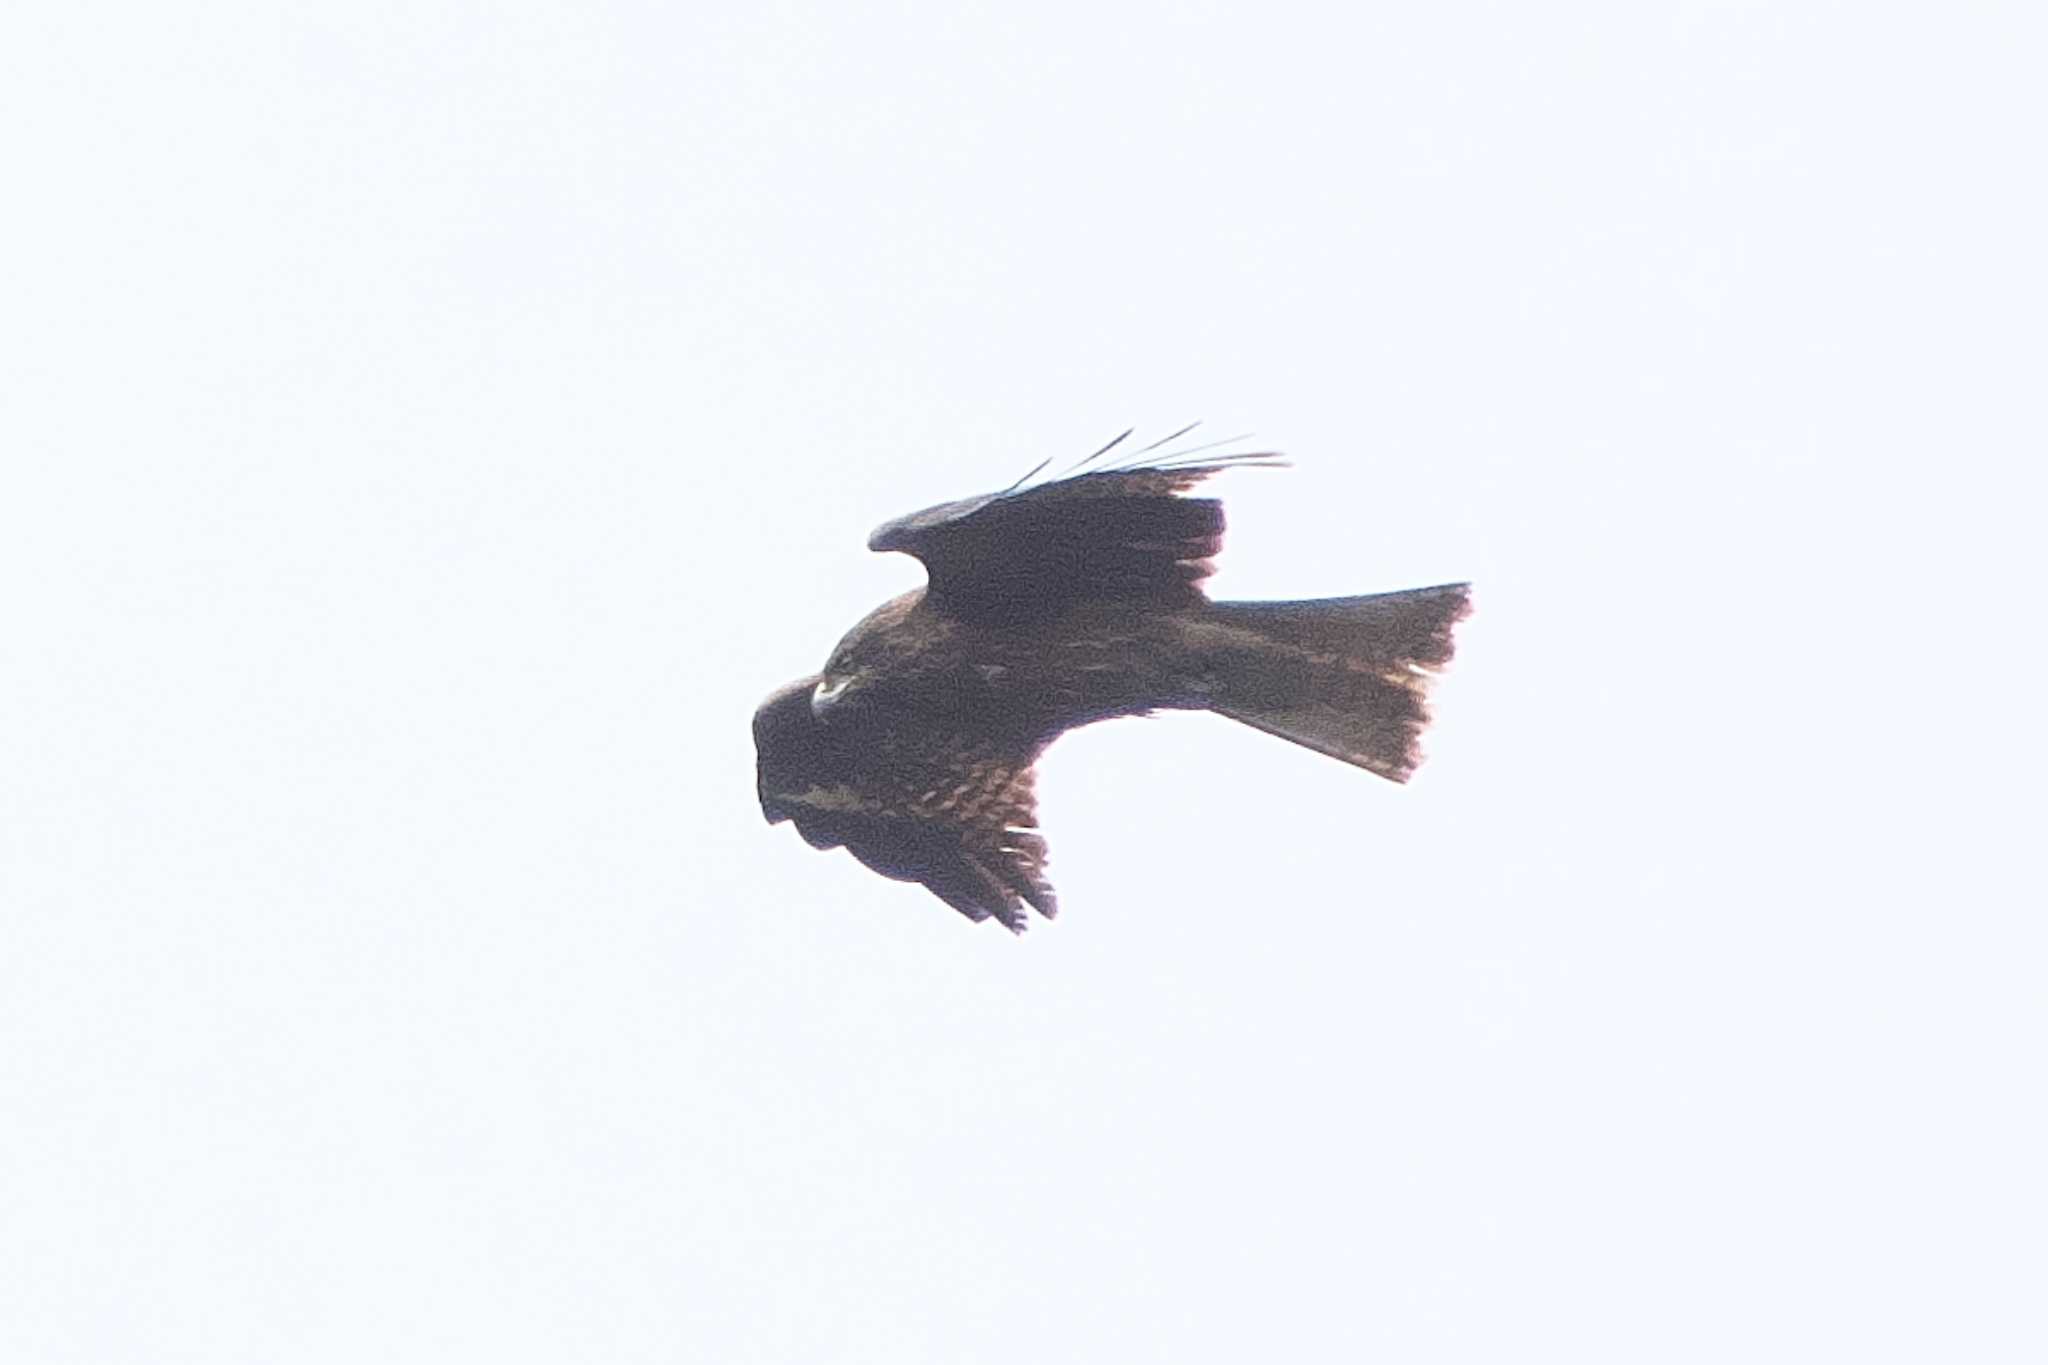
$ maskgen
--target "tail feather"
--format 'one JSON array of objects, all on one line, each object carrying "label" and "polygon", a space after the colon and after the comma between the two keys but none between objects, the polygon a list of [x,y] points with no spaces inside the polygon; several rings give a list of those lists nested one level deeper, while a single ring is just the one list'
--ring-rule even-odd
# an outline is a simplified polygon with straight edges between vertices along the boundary
[{"label": "tail feather", "polygon": [[1460,583],[1366,596],[1291,602],[1224,602],[1214,604],[1212,620],[1223,627],[1231,645],[1212,654],[1208,706],[1215,712],[1398,782],[1406,782],[1421,761],[1419,739],[1430,718],[1426,693],[1435,673],[1453,658],[1453,627],[1470,612],[1469,585]]}]

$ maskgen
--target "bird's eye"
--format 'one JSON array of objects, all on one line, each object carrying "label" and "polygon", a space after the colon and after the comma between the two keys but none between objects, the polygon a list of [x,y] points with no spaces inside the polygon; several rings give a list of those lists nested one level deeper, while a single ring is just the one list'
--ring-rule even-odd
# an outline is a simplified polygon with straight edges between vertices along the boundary
[{"label": "bird's eye", "polygon": [[828,675],[814,687],[811,698],[811,708],[815,716],[822,720],[844,694],[851,679],[850,675]]}]

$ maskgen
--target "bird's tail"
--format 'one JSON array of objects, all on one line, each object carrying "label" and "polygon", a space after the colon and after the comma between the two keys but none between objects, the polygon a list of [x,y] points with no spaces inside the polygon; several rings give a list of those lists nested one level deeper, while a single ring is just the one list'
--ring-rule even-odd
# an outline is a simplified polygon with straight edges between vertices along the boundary
[{"label": "bird's tail", "polygon": [[1207,705],[1213,711],[1398,782],[1406,782],[1420,762],[1418,739],[1430,720],[1426,692],[1435,672],[1452,659],[1454,626],[1469,613],[1469,584],[1451,584],[1383,594],[1292,602],[1218,602],[1209,620],[1222,627],[1227,645],[1208,654]]}]

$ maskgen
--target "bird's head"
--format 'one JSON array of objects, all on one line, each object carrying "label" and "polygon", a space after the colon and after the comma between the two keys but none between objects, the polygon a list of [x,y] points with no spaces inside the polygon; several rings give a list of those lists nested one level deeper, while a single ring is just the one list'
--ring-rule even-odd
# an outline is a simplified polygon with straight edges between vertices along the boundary
[{"label": "bird's head", "polygon": [[807,701],[816,679],[806,679],[779,687],[755,712],[752,725],[757,754],[757,787],[764,815],[770,823],[779,823],[792,815],[785,801],[790,793],[802,790],[820,764],[819,741],[820,737]]},{"label": "bird's head", "polygon": [[874,684],[886,677],[902,682],[915,670],[904,667],[919,645],[915,635],[900,628],[923,591],[919,590],[890,601],[869,614],[840,640],[810,692],[811,713],[821,722],[852,714],[879,690]]}]

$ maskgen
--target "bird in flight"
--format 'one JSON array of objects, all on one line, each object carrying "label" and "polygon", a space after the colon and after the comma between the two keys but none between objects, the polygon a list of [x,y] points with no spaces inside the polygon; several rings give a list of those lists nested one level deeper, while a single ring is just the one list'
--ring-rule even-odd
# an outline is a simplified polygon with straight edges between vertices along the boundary
[{"label": "bird in flight", "polygon": [[1033,763],[1062,732],[1098,721],[1166,709],[1209,710],[1401,783],[1417,768],[1429,682],[1453,655],[1452,627],[1469,612],[1467,583],[1320,600],[1217,602],[1203,592],[1225,528],[1221,502],[1186,494],[1216,472],[1285,463],[1276,454],[1158,455],[1159,442],[1125,463],[1104,463],[1129,432],[1057,478],[1033,484],[1044,463],[1006,491],[934,506],[883,524],[868,539],[869,550],[905,552],[924,562],[929,582],[878,607],[842,637],[821,672],[774,691],[753,716],[759,800],[770,824],[789,820],[814,848],[844,848],[882,876],[920,883],[958,912],[1023,932],[1029,908],[1050,919],[1058,908],[1034,808]]}]

